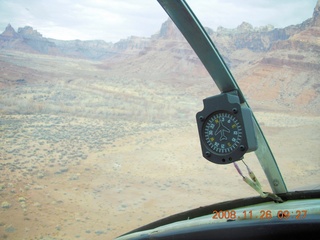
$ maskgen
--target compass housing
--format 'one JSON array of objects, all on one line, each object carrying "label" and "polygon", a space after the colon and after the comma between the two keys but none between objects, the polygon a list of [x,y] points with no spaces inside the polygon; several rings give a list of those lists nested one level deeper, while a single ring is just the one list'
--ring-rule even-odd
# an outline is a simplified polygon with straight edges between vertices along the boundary
[{"label": "compass housing", "polygon": [[214,163],[221,164],[228,164],[242,159],[245,153],[256,150],[258,146],[254,128],[251,109],[241,105],[238,96],[236,92],[225,93],[207,98],[203,100],[204,104],[204,109],[196,114],[197,123],[202,151],[204,158]]}]

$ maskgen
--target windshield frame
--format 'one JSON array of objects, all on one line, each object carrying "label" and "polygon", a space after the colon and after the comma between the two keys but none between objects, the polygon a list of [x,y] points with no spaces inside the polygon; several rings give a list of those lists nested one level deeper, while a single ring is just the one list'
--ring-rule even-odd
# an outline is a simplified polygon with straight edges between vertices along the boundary
[{"label": "windshield frame", "polygon": [[[237,91],[241,104],[242,104],[249,108],[250,107],[240,89],[237,83],[214,44],[202,25],[186,2],[183,0],[172,1],[168,0],[158,0],[158,1],[178,28],[188,42],[210,74],[221,93],[225,93],[233,91]],[[288,192],[287,188],[275,158],[263,133],[256,118],[253,115],[254,127],[258,143],[258,148],[255,153],[263,169],[273,193],[278,194]]]}]

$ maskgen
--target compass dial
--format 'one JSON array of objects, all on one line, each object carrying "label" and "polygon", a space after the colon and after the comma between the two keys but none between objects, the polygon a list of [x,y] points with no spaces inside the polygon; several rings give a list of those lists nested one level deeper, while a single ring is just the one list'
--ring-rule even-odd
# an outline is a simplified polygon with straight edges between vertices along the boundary
[{"label": "compass dial", "polygon": [[237,149],[240,145],[242,137],[242,127],[240,123],[236,117],[232,113],[221,111],[223,112],[216,112],[210,115],[206,120],[203,126],[203,130],[202,132],[205,143],[209,149],[218,155],[227,155],[231,153]]}]

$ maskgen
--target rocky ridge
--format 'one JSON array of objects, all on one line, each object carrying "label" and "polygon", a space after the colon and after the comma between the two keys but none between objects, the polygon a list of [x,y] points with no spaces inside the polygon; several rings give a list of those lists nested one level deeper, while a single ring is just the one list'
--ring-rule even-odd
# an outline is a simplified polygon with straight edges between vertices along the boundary
[{"label": "rocky ridge", "polygon": [[[243,90],[252,99],[266,102],[275,101],[280,105],[287,107],[292,107],[298,103],[300,110],[307,111],[314,109],[319,109],[319,88],[318,79],[320,68],[319,58],[320,46],[320,1],[317,2],[312,17],[299,24],[280,29],[269,25],[255,28],[250,24],[245,22],[234,29],[228,29],[220,27],[215,31],[209,28],[205,28],[215,44]],[[210,78],[200,61],[171,20],[167,20],[162,25],[159,31],[148,38],[144,38],[132,36],[115,43],[109,43],[100,40],[84,41],[77,40],[69,41],[64,41],[46,38],[31,27],[19,28],[17,33],[10,24],[0,36],[0,49],[9,49],[40,54],[46,54],[74,58],[96,60],[99,67],[103,69],[113,69],[114,74],[127,78],[133,74],[143,79],[162,81],[166,84],[178,85],[182,90],[199,83],[198,78]],[[201,94],[192,89],[189,94]],[[260,92],[265,92],[267,96],[261,96]]]},{"label": "rocky ridge", "polygon": [[[160,218],[216,202],[251,196],[256,193],[251,189],[240,185],[241,180],[232,167],[217,166],[201,159],[194,115],[202,106],[202,99],[214,94],[215,85],[197,57],[171,21],[165,21],[159,32],[148,38],[130,37],[114,44],[101,41],[62,41],[44,38],[40,33],[30,27],[14,30],[10,25],[0,37],[0,131],[1,135],[0,154],[0,239],[92,239],[111,238]],[[309,161],[319,154],[319,83],[319,2],[312,17],[301,24],[280,29],[269,26],[254,28],[247,22],[234,29],[206,29],[226,61],[252,107],[273,151],[289,190],[319,182],[319,161]],[[268,185],[261,168],[250,153],[246,159],[268,192]]]},{"label": "rocky ridge", "polygon": [[[102,40],[91,40],[87,41],[75,40],[67,41],[45,38],[38,32],[29,26],[21,28],[16,32],[10,24],[0,36],[0,49],[13,49],[43,54],[49,54],[70,57],[98,60],[106,59],[124,53],[139,53],[139,51],[145,51],[151,48],[159,41],[168,40],[184,41],[183,37],[172,21],[169,19],[163,23],[159,31],[149,38],[145,38],[133,36],[121,40],[115,43],[108,43]],[[206,26],[207,33],[219,47],[220,51],[228,57],[234,50],[247,49],[254,52],[267,52],[292,37],[310,28],[319,27],[319,2],[318,2],[312,17],[301,24],[289,26],[283,29],[275,28],[271,25],[254,28],[250,23],[244,22],[234,29],[229,29],[219,26],[216,32]]]}]

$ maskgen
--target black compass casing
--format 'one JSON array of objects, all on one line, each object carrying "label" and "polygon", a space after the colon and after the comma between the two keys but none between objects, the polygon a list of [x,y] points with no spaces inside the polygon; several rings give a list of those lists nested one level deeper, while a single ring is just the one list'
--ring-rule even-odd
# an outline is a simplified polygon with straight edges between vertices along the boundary
[{"label": "black compass casing", "polygon": [[228,164],[242,159],[245,153],[256,150],[258,146],[254,129],[252,112],[250,108],[241,105],[238,95],[233,92],[229,93],[223,93],[219,95],[210,97],[203,100],[204,105],[204,109],[196,114],[198,128],[203,156],[208,160],[214,163],[221,164]]}]

